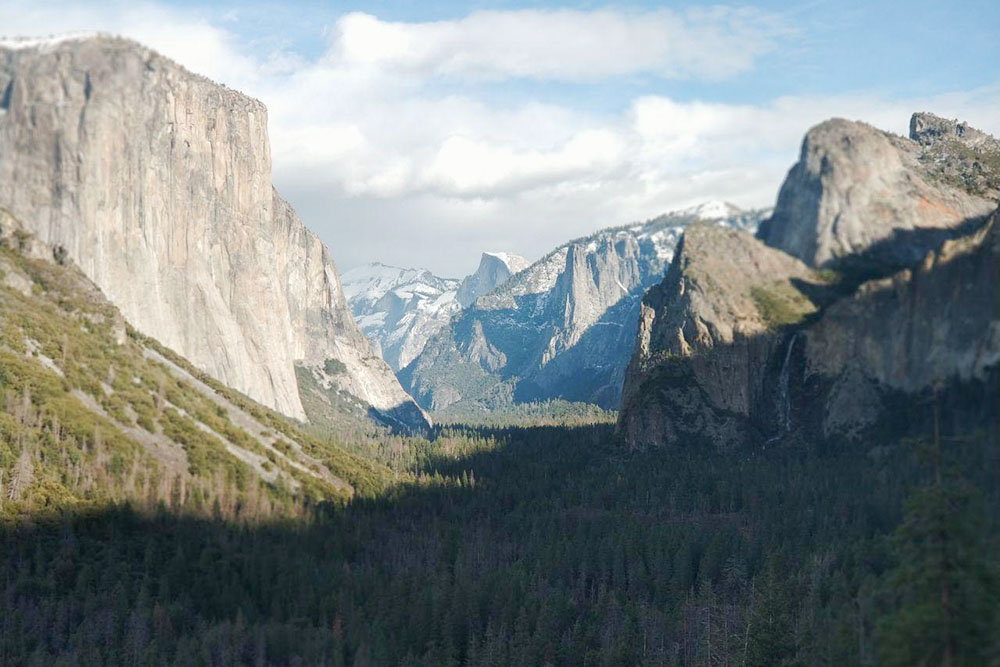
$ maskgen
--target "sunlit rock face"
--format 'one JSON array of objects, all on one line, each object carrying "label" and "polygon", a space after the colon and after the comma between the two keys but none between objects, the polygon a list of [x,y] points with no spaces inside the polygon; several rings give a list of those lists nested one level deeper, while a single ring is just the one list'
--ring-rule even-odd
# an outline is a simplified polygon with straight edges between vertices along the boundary
[{"label": "sunlit rock face", "polygon": [[846,259],[903,267],[917,261],[928,251],[958,232],[966,221],[984,217],[996,207],[996,182],[978,179],[974,158],[967,160],[962,155],[996,150],[995,140],[969,128],[960,135],[956,129],[960,124],[925,114],[915,114],[911,126],[911,138],[899,137],[860,122],[832,119],[810,129],[803,142],[800,158],[790,171],[780,191],[772,217],[761,226],[762,240],[814,266],[831,266]]},{"label": "sunlit rock face", "polygon": [[318,365],[335,358],[347,368],[335,382],[377,410],[397,413],[419,423],[423,416],[357,328],[347,308],[336,269],[326,248],[272,188],[266,110],[260,102],[192,73],[131,41],[103,36],[56,41],[0,43],[0,203],[44,242],[62,247],[87,276],[95,282],[136,329],[161,341],[219,380],[292,417],[305,418],[296,379],[295,364]]}]

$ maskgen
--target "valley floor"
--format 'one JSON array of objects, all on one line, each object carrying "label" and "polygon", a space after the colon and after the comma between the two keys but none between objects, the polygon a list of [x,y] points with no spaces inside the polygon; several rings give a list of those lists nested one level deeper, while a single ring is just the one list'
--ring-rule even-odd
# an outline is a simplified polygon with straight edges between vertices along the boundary
[{"label": "valley floor", "polygon": [[[234,521],[217,515],[116,504],[8,520],[0,532],[0,665],[93,665],[904,665],[953,647],[959,664],[986,664],[999,648],[996,575],[999,458],[995,433],[950,442],[941,463],[913,443],[817,450],[801,443],[728,457],[681,449],[631,453],[621,447],[610,423],[571,427],[447,427],[422,444],[412,439],[412,481],[341,507],[318,505],[307,518]],[[940,582],[952,586],[951,606],[941,611]],[[948,614],[950,635],[943,635],[942,613]],[[944,572],[937,552],[948,554]]]}]

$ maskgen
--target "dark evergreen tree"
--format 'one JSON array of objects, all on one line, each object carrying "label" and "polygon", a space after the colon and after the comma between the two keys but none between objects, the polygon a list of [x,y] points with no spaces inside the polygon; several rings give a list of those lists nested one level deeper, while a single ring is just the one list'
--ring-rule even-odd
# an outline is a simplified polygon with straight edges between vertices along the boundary
[{"label": "dark evergreen tree", "polygon": [[892,610],[883,620],[881,627],[881,659],[887,667],[922,664],[961,667],[986,664],[999,603],[994,560],[987,558],[988,534],[981,493],[970,484],[945,460],[937,404],[934,404],[933,441],[921,449],[922,458],[932,467],[932,481],[912,492],[907,501],[904,517],[892,537],[897,563],[887,578]]}]

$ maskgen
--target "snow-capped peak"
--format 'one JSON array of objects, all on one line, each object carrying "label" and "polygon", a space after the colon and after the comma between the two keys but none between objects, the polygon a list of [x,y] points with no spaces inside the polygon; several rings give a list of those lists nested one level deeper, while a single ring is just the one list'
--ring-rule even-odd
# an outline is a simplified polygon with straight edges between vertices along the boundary
[{"label": "snow-capped peak", "polygon": [[695,216],[698,220],[715,220],[729,218],[742,213],[741,209],[729,203],[717,200],[711,200],[706,202],[680,210],[678,213]]},{"label": "snow-capped peak", "polygon": [[514,274],[530,265],[529,261],[522,257],[513,253],[498,251],[486,251],[482,255],[496,258],[509,268],[510,274]]},{"label": "snow-capped peak", "polygon": [[442,278],[436,276],[426,269],[416,268],[402,268],[375,262],[356,267],[342,273],[341,278],[342,286],[345,296],[349,303],[359,300],[376,301],[389,292],[408,287],[428,292],[452,290],[457,284],[457,280]]}]

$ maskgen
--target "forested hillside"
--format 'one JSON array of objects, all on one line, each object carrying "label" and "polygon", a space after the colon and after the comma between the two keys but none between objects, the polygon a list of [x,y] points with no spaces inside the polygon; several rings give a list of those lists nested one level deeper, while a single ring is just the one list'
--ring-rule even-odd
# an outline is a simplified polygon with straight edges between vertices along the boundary
[{"label": "forested hillside", "polygon": [[419,478],[375,499],[355,500],[343,509],[317,508],[307,521],[276,520],[233,522],[207,511],[181,513],[114,504],[80,513],[54,512],[4,526],[0,543],[0,577],[6,614],[0,615],[0,658],[6,664],[547,665],[911,665],[927,655],[935,665],[951,650],[954,664],[985,665],[997,655],[998,472],[996,432],[963,434],[943,410],[942,435],[935,447],[930,403],[914,412],[914,439],[832,450],[788,446],[734,457],[685,448],[626,454],[609,426],[441,431],[413,467]]},{"label": "forested hillside", "polygon": [[212,512],[233,519],[243,516],[297,515],[318,503],[343,502],[357,494],[373,494],[397,478],[389,468],[345,444],[382,432],[369,422],[361,406],[327,406],[325,431],[308,434],[298,424],[205,376],[180,357],[127,326],[119,311],[60,252],[19,229],[16,221],[0,209],[0,488],[0,518],[77,507],[101,507],[126,500],[148,507],[161,504],[175,511]]}]

